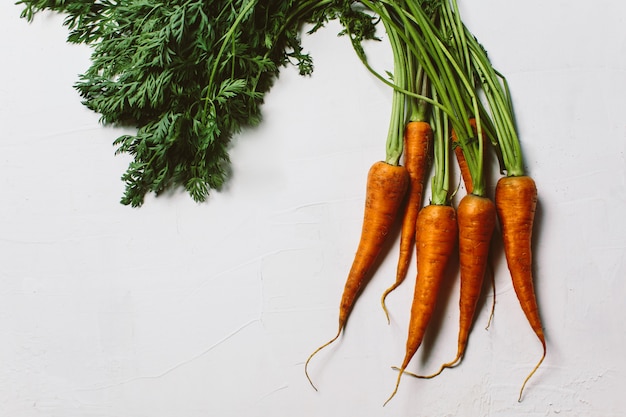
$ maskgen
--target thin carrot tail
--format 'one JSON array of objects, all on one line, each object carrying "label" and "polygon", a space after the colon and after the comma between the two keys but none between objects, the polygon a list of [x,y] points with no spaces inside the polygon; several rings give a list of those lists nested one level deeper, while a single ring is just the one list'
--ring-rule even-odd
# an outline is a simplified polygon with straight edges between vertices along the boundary
[{"label": "thin carrot tail", "polygon": [[385,314],[388,324],[390,324],[390,317],[389,312],[386,305],[386,297],[397,288],[401,285],[405,278],[408,268],[408,261],[406,265],[398,265],[398,270],[395,282],[388,288],[384,291],[381,297],[381,302],[382,308]]},{"label": "thin carrot tail", "polygon": [[446,363],[442,364],[439,370],[436,372],[432,374],[428,375],[414,375],[417,377],[423,379],[431,379],[441,374],[444,370],[448,368],[452,368],[456,366],[460,363],[460,357],[456,357],[453,361]]},{"label": "thin carrot tail", "polygon": [[544,360],[546,355],[546,345],[545,341],[542,336],[540,338],[542,343],[543,351],[541,358],[532,370],[528,375],[523,382],[522,386],[519,393],[518,402],[521,402],[524,389],[530,379],[535,373],[538,369]]},{"label": "thin carrot tail", "polygon": [[385,406],[396,394],[399,388],[400,383],[402,375],[404,374],[407,367],[411,359],[415,352],[415,351],[411,352],[409,351],[405,356],[402,365],[398,368],[393,366],[392,369],[397,369],[399,372],[397,380],[393,391],[386,401],[384,402],[383,406]]},{"label": "thin carrot tail", "polygon": [[381,298],[381,304],[387,320],[388,324],[390,324],[390,317],[385,301],[387,296],[393,291],[401,284],[397,280],[394,284],[385,290]]},{"label": "thin carrot tail", "polygon": [[389,325],[390,323],[390,317],[388,309],[386,305],[386,299],[388,295],[401,285],[406,275],[408,268],[408,261],[407,265],[403,265],[401,256],[397,269],[396,279],[394,283],[384,291],[381,297],[381,305],[386,318]]},{"label": "thin carrot tail", "polygon": [[392,368],[399,370],[399,372],[394,389],[390,396],[388,398],[383,404],[383,408],[387,403],[389,403],[391,400],[396,394],[399,388],[401,378],[405,371],[406,366],[404,366],[400,368],[394,367]]},{"label": "thin carrot tail", "polygon": [[432,374],[424,375],[413,373],[406,371],[403,372],[413,377],[421,379],[431,379],[441,374],[445,369],[449,368],[453,368],[460,364],[464,354],[466,343],[460,343],[458,347],[456,356],[452,361],[442,364],[438,370]]},{"label": "thin carrot tail", "polygon": [[317,391],[318,391],[317,387],[316,387],[311,378],[308,372],[308,367],[309,363],[313,357],[314,356],[320,351],[331,344],[338,339],[341,333],[342,328],[341,325],[336,335],[330,340],[324,344],[320,346],[314,351],[310,354],[305,363],[305,368],[304,366],[305,374],[311,386]]},{"label": "thin carrot tail", "polygon": [[442,373],[444,369],[453,367],[457,365],[460,361],[462,355],[459,353],[453,361],[443,364],[438,371],[433,374],[429,375],[421,375],[407,371],[406,370],[406,365],[399,367],[393,366],[392,369],[398,371],[399,373],[394,390],[390,396],[383,405],[383,406],[387,404],[395,395],[397,393],[402,375],[405,374],[409,376],[421,379],[430,379],[435,377]]},{"label": "thin carrot tail", "polygon": [[[413,238],[408,241],[409,243],[410,241],[409,248],[400,248],[401,255],[398,263],[395,282],[388,288],[384,291],[381,297],[381,302],[382,308],[385,314],[388,324],[390,324],[390,317],[389,312],[386,305],[386,299],[388,295],[401,285],[405,278],[408,270],[408,255],[403,256],[402,252],[410,253],[410,249],[413,245]],[[402,241],[400,245],[408,243],[406,241]],[[404,236],[401,236],[401,239],[408,239]]]},{"label": "thin carrot tail", "polygon": [[395,282],[383,292],[381,299],[381,304],[387,320],[388,324],[390,323],[390,316],[386,304],[386,297],[403,283],[408,273],[410,252],[414,242],[414,238],[408,239],[404,236],[400,239],[407,239],[406,241],[402,242],[401,246],[407,246],[406,248],[401,247],[401,255],[398,263]]},{"label": "thin carrot tail", "polygon": [[420,377],[426,379],[430,379],[435,377],[442,373],[444,369],[450,368],[454,368],[460,364],[463,357],[463,349],[460,349],[455,358],[451,361],[447,363],[442,364],[439,370],[435,373],[430,375],[422,376]]},{"label": "thin carrot tail", "polygon": [[[451,361],[443,364],[440,366],[439,370],[432,374],[427,375],[423,375],[414,373],[407,371],[401,371],[405,374],[412,377],[420,379],[431,379],[439,375],[446,369],[455,367],[460,364],[461,359],[463,355],[457,355],[457,357]],[[394,367],[393,369],[400,371],[400,368]]]}]

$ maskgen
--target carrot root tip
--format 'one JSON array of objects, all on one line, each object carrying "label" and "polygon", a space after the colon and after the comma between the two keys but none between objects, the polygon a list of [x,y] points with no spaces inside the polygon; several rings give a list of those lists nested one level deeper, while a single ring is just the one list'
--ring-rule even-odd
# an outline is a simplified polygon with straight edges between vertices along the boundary
[{"label": "carrot root tip", "polygon": [[542,356],[538,362],[532,370],[528,375],[523,382],[522,386],[519,393],[518,402],[522,401],[523,392],[528,382],[538,369],[544,360],[546,355],[545,345],[544,350]]},{"label": "carrot root tip", "polygon": [[[422,375],[411,372],[406,370],[402,371],[405,374],[412,377],[420,379],[431,379],[441,374],[444,370],[448,368],[453,368],[460,364],[461,357],[456,357],[453,361],[446,363],[442,364],[438,371],[432,374],[426,375]],[[400,371],[400,368],[393,366],[392,369],[397,370],[395,371]]]},{"label": "carrot root tip", "polygon": [[381,298],[381,302],[382,308],[387,320],[387,323],[390,324],[390,317],[389,312],[386,305],[386,298],[397,286],[395,283],[394,285],[388,288],[383,294]]},{"label": "carrot root tip", "polygon": [[399,368],[395,367],[391,367],[400,371],[397,379],[395,387],[393,391],[387,400],[383,403],[383,407],[388,403],[391,401],[391,400],[396,394],[398,390],[401,378],[404,372],[404,369]]},{"label": "carrot root tip", "polygon": [[305,363],[304,369],[305,373],[306,376],[310,384],[315,390],[316,391],[318,391],[317,387],[316,387],[311,378],[308,372],[308,366],[312,358],[320,351],[338,339],[341,333],[341,327],[340,327],[337,334],[330,340],[317,348],[317,349],[310,354]]}]

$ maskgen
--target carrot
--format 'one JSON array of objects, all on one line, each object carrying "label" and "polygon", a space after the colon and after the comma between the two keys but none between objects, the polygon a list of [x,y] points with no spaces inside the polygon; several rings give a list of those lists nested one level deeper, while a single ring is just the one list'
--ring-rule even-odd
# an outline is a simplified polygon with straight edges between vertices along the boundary
[{"label": "carrot", "polygon": [[381,300],[382,307],[389,323],[389,315],[385,303],[386,296],[397,288],[405,279],[409,266],[410,259],[414,246],[415,230],[418,213],[421,207],[425,173],[428,165],[428,154],[433,133],[430,123],[423,121],[409,121],[406,126],[404,133],[404,145],[405,159],[404,164],[409,174],[410,179],[402,221],[399,255],[395,283],[384,291]]},{"label": "carrot", "polygon": [[[474,191],[474,182],[472,178],[471,169],[465,156],[463,147],[459,143],[459,139],[456,131],[452,128],[451,137],[453,147],[462,178],[463,179],[467,194],[472,194]],[[490,258],[487,262],[487,268],[486,273],[489,273],[492,289],[492,304],[488,322],[486,328],[489,328],[495,309],[496,296],[495,281],[495,276],[491,264]],[[474,134],[478,134],[477,121],[475,117],[472,117],[468,120]],[[474,149],[474,153],[482,152],[479,158],[480,164],[483,164],[484,154],[484,145]],[[477,141],[485,142],[486,133],[484,129],[482,129],[481,136]],[[488,121],[481,119],[481,125],[484,125]],[[475,194],[483,196],[484,192]],[[484,184],[479,189],[484,190]],[[479,179],[484,182],[484,178]],[[494,209],[494,219],[495,217],[495,207]]]},{"label": "carrot", "polygon": [[422,342],[429,322],[433,313],[446,266],[456,244],[458,230],[456,212],[452,206],[446,205],[430,204],[419,212],[417,223],[416,237],[417,247],[417,266],[418,270],[410,315],[408,335],[404,360],[399,368],[399,375],[393,392],[385,404],[390,401],[397,392],[402,375]]},{"label": "carrot", "polygon": [[308,365],[311,359],[316,353],[336,340],[345,326],[349,315],[357,297],[392,227],[407,190],[409,181],[409,174],[404,166],[390,164],[386,162],[380,161],[373,164],[368,173],[366,188],[365,208],[361,235],[354,259],[346,281],[339,309],[339,322],[337,334],[329,341],[316,349],[308,358],[305,365],[305,373],[312,386],[317,390],[308,373]]},{"label": "carrot", "polygon": [[[472,194],[474,187],[474,183],[471,174],[469,165],[461,147],[455,130],[453,128],[451,134],[451,139],[453,143],[453,148],[464,184],[466,189],[467,194]],[[496,293],[495,286],[495,276],[488,260],[487,272],[489,273],[492,287],[492,304],[489,318],[486,329],[488,328],[492,320],[495,308]],[[470,125],[475,134],[477,133],[477,123],[475,117],[471,117],[469,120]],[[485,133],[483,129],[483,143]]]},{"label": "carrot", "polygon": [[411,375],[422,378],[431,378],[437,376],[445,369],[457,365],[463,356],[466,348],[476,309],[477,304],[483,284],[483,278],[487,269],[491,240],[496,221],[496,211],[494,203],[491,199],[472,194],[468,194],[461,199],[457,211],[459,234],[459,259],[461,279],[459,309],[459,328],[457,352],[456,357],[451,361],[442,365],[436,373],[427,376]]},{"label": "carrot", "polygon": [[514,289],[526,318],[543,346],[543,353],[539,361],[524,381],[520,390],[518,401],[520,402],[525,385],[541,364],[546,356],[546,343],[535,294],[532,273],[532,252],[531,245],[533,224],[537,201],[537,189],[534,180],[527,175],[502,177],[498,180],[495,193],[495,201],[497,213],[500,222],[505,256],[511,276]]},{"label": "carrot", "polygon": [[496,221],[496,214],[494,202],[489,198],[468,194],[461,201],[457,209],[459,224],[459,260],[461,280],[459,306],[460,310],[457,361],[461,359],[465,351],[476,308],[477,302],[483,285],[483,281],[487,268],[490,251],[490,244]]}]

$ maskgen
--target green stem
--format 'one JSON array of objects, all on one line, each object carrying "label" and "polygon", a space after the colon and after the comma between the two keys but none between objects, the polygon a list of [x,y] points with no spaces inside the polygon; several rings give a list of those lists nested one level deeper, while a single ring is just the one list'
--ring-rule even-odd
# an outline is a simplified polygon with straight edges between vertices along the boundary
[{"label": "green stem", "polygon": [[[385,78],[380,72],[375,70],[371,65],[365,56],[361,53],[355,47],[355,51],[363,64],[369,72],[386,85],[395,90],[402,93],[406,96],[422,101],[433,106],[440,107],[442,111],[443,111],[451,115],[453,114],[451,110],[447,108],[441,103],[434,100],[426,95],[414,92],[402,87],[391,81]],[[353,41],[353,47],[355,42]]]},{"label": "green stem", "polygon": [[[414,102],[410,120],[414,121],[418,121],[425,122],[428,120],[429,104],[426,100],[412,100]],[[415,77],[417,81],[416,84],[416,88],[420,95],[428,95],[430,91],[430,84],[429,80],[424,71],[420,66]]]},{"label": "green stem", "polygon": [[[461,70],[466,74],[466,78],[470,84],[473,91],[477,91],[468,41],[468,36],[470,40],[475,39],[466,28],[461,19],[458,7],[456,0],[451,0],[451,3],[446,2],[443,8],[445,17],[444,21],[445,29],[453,40],[453,46],[452,50],[455,54],[460,66]],[[485,194],[484,163],[484,151],[483,112],[481,107],[477,106],[478,100],[472,100],[473,117],[475,121],[475,133],[471,136],[477,138],[468,142],[463,136],[458,139],[465,158],[468,164],[473,185],[473,194],[481,196]]]},{"label": "green stem", "polygon": [[[431,59],[420,35],[415,33],[414,29],[408,30],[405,34],[404,27],[410,28],[406,21],[405,16],[400,15],[403,26],[390,18],[390,17],[384,10],[368,0],[363,0],[362,3],[372,11],[380,16],[382,21],[387,23],[390,27],[405,45],[413,56],[419,57],[419,65],[423,68],[435,90],[440,91],[445,91],[442,81],[438,76],[433,77],[433,75],[437,75],[436,66]],[[402,92],[408,96],[422,100],[427,103],[442,110],[450,117],[454,117],[454,112],[452,107],[449,102],[445,103],[441,100],[435,100],[422,94],[418,94],[412,91],[407,91],[401,87],[389,82],[374,70],[371,67],[365,58],[361,56],[362,61],[371,72],[386,84],[397,90]],[[385,3],[393,9],[403,11],[394,3]]]},{"label": "green stem", "polygon": [[[447,139],[447,133],[449,129],[448,122],[448,118],[443,116],[439,109],[433,108],[433,121],[432,121],[434,136],[433,140],[434,170],[434,174],[431,181],[431,204],[440,205],[446,205],[450,203],[449,196],[449,143]],[[436,98],[436,93],[433,94]]]},{"label": "green stem", "polygon": [[[406,96],[401,92],[394,89],[392,100],[392,109],[386,145],[386,162],[393,165],[398,165],[403,151],[403,137],[405,110],[405,104]],[[386,21],[382,21],[384,25],[389,37],[393,56],[394,82],[401,87],[406,87],[406,65],[403,48],[396,35]]]},{"label": "green stem", "polygon": [[508,176],[513,176],[524,175],[524,170],[521,146],[517,133],[514,118],[512,104],[505,78],[494,70],[485,54],[483,49],[479,45],[473,44],[470,48],[475,66],[481,77],[484,92],[492,113],[497,139],[501,149],[504,164]]}]

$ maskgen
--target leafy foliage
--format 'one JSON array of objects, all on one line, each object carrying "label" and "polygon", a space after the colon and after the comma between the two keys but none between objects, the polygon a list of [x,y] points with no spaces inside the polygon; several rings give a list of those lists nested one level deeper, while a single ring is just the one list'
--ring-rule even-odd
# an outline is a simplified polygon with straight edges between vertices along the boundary
[{"label": "leafy foliage", "polygon": [[257,125],[262,119],[260,108],[265,94],[270,88],[284,65],[296,65],[301,75],[312,74],[313,64],[311,56],[303,51],[301,37],[303,25],[309,23],[316,31],[331,19],[339,19],[353,38],[359,41],[375,38],[375,21],[352,0],[267,0],[176,0],[172,1],[148,0],[86,0],[71,1],[20,0],[24,8],[21,16],[31,21],[37,13],[45,10],[66,14],[64,23],[69,29],[68,42],[92,46],[91,66],[79,78],[75,86],[87,107],[100,114],[102,124],[134,126],[137,133],[118,137],[114,143],[118,152],[132,155],[134,159],[122,177],[126,187],[121,203],[137,207],[142,205],[146,194],[153,192],[159,194],[173,187],[183,187],[195,201],[204,201],[212,189],[220,189],[229,176],[229,142],[243,127]]}]

